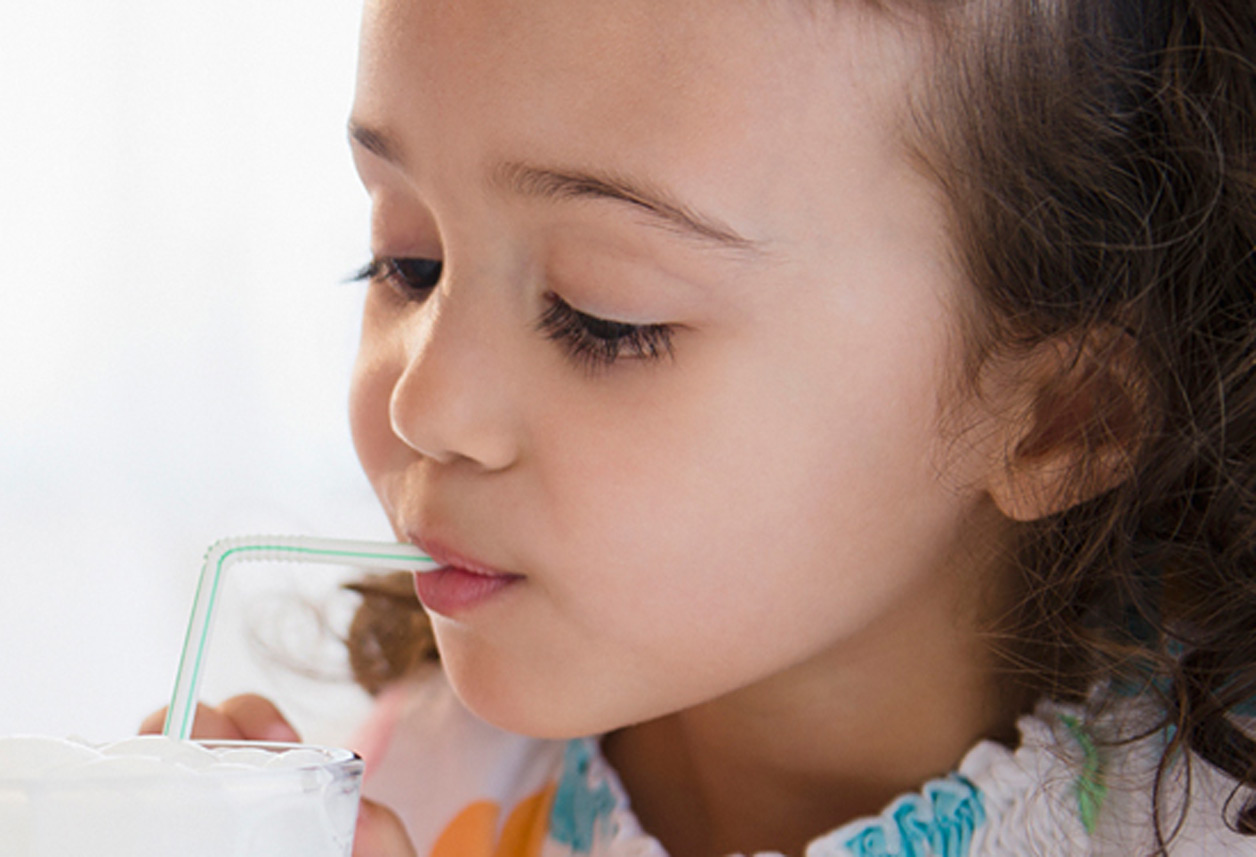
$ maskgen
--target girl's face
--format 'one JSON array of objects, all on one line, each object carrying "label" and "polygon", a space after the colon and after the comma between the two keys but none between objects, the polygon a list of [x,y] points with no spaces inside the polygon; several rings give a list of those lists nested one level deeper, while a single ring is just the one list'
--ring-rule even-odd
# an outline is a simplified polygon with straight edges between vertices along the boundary
[{"label": "girl's face", "polygon": [[398,534],[475,573],[455,571],[422,582],[447,671],[461,696],[486,719],[517,731],[550,736],[594,733],[795,677],[837,658],[864,631],[890,623],[947,571],[981,499],[981,456],[939,430],[940,392],[959,358],[953,333],[962,284],[950,265],[943,210],[929,183],[912,169],[899,136],[910,79],[922,71],[920,42],[858,4],[553,0],[369,1],[352,126],[356,163],[373,202],[372,247],[380,273],[370,285],[351,402],[357,452]]}]

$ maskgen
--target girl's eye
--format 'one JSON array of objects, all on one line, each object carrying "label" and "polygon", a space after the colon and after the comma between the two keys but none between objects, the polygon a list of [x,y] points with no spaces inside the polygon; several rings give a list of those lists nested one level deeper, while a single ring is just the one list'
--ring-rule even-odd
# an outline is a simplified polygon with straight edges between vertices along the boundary
[{"label": "girl's eye", "polygon": [[367,281],[380,282],[390,286],[406,299],[423,299],[438,284],[442,270],[441,260],[422,258],[376,257],[354,276],[354,281]]},{"label": "girl's eye", "polygon": [[594,317],[576,310],[556,295],[548,294],[549,306],[538,322],[537,328],[550,339],[560,344],[574,362],[592,370],[608,367],[623,358],[654,360],[672,356],[671,339],[675,326],[663,324],[637,325]]}]

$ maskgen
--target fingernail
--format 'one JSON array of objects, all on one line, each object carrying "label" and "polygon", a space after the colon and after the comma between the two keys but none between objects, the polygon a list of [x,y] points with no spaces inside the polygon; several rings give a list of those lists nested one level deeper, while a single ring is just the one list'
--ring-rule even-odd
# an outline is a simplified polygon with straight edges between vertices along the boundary
[{"label": "fingernail", "polygon": [[264,730],[265,734],[265,740],[284,743],[298,743],[300,739],[296,732],[288,725],[281,723],[273,723]]}]

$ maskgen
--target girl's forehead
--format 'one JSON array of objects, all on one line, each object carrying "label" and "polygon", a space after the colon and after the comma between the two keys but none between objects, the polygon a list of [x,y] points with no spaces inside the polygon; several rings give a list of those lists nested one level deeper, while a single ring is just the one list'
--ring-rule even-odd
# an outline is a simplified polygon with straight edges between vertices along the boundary
[{"label": "girl's forehead", "polygon": [[909,83],[920,63],[922,41],[888,16],[880,16],[861,3],[818,4],[751,0],[604,0],[458,0],[374,0],[367,5],[355,116],[359,124],[387,129],[431,171],[445,170],[432,159],[490,152],[532,161],[605,164],[628,172],[671,164],[703,196],[741,193],[731,204],[807,206],[781,179],[845,171],[847,180],[861,181],[899,168],[904,158],[895,143]]},{"label": "girl's forehead", "polygon": [[748,0],[700,0],[682,3],[639,0],[588,3],[581,0],[461,0],[452,3],[423,0],[374,0],[368,8],[362,69],[368,85],[379,75],[405,90],[421,90],[428,103],[491,104],[496,109],[527,94],[525,109],[543,112],[551,101],[595,115],[600,110],[621,114],[628,109],[666,121],[734,113],[749,121],[773,106],[817,102],[827,94],[900,103],[905,70],[916,63],[913,41],[898,30],[902,24],[871,12],[864,4],[834,3],[821,15],[810,4]]}]

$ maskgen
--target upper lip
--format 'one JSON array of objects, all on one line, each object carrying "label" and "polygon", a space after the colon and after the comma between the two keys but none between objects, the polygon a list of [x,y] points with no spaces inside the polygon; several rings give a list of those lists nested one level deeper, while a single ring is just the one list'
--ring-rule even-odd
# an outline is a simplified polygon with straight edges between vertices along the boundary
[{"label": "upper lip", "polygon": [[489,576],[516,576],[495,568],[450,548],[436,539],[423,537],[412,533],[407,535],[411,542],[435,561],[443,566],[477,574]]}]

